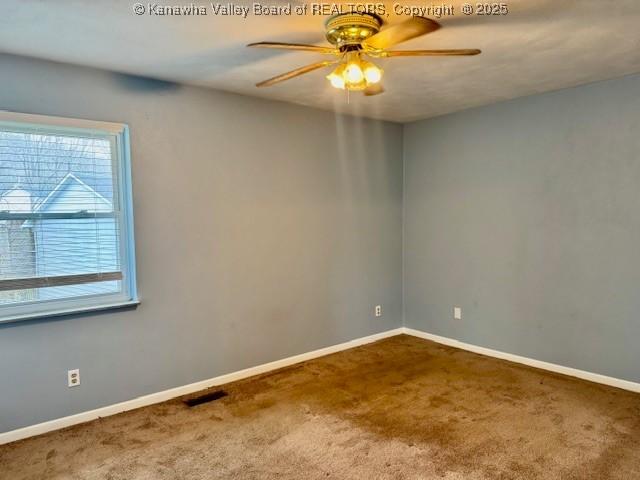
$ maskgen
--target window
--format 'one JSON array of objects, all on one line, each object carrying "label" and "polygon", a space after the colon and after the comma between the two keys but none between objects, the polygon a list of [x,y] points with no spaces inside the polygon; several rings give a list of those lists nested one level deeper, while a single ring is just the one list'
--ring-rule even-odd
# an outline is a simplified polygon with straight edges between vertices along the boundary
[{"label": "window", "polygon": [[128,131],[126,125],[20,114],[0,111],[0,322],[110,308],[137,303],[135,281],[128,141]]}]

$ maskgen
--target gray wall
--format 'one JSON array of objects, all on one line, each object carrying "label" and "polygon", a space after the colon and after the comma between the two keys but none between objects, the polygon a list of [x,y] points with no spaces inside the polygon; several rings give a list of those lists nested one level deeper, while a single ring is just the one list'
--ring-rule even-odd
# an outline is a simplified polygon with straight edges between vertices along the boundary
[{"label": "gray wall", "polygon": [[[0,326],[0,432],[106,405],[401,326],[402,126],[337,116],[332,113],[205,90],[134,79],[105,72],[0,55],[0,109],[128,123],[131,129],[135,220],[139,289],[142,305],[136,310]],[[66,385],[66,370],[80,367],[82,386],[70,390]],[[383,304],[384,314],[380,319],[373,316],[374,305]]]},{"label": "gray wall", "polygon": [[[403,279],[406,326],[484,346],[640,382],[639,320],[640,300],[640,77],[632,77],[508,102],[404,126],[397,125],[337,116],[331,113],[200,89],[130,78],[106,72],[0,55],[0,109],[128,123],[131,128],[140,308],[132,310],[0,326],[0,432],[110,404],[400,326]],[[79,367],[83,384],[74,390],[66,388],[66,370]],[[402,159],[404,154],[404,266],[402,260]],[[463,321],[452,321],[452,306],[463,306]],[[382,319],[371,315],[375,304],[385,307]]]},{"label": "gray wall", "polygon": [[[404,129],[405,200],[404,251],[405,284],[405,325],[483,346],[640,382],[640,127],[640,77],[636,76],[517,100],[408,125]],[[452,306],[463,306],[463,321],[452,321]]]}]

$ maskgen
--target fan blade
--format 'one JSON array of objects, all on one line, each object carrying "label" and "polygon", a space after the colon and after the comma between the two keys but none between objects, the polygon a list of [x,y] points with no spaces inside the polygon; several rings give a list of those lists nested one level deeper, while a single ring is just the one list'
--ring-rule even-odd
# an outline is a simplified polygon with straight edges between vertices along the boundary
[{"label": "fan blade", "polygon": [[382,84],[379,83],[368,86],[363,92],[365,96],[373,96],[378,95],[384,92],[385,90]]},{"label": "fan blade", "polygon": [[441,24],[427,18],[418,16],[415,16],[403,22],[384,29],[365,40],[363,43],[365,49],[369,48],[376,50],[385,49],[405,41],[430,33],[439,29]]},{"label": "fan blade", "polygon": [[387,51],[379,53],[381,57],[389,57],[412,56],[471,56],[480,54],[482,50],[474,49],[453,49],[449,50],[420,50],[398,51]]},{"label": "fan blade", "polygon": [[278,75],[269,79],[256,84],[257,87],[263,87],[270,86],[283,81],[305,74],[323,67],[337,63],[337,61],[322,61],[307,65],[288,72]]},{"label": "fan blade", "polygon": [[255,43],[247,44],[247,47],[267,48],[280,49],[303,51],[308,51],[323,54],[337,54],[340,52],[334,48],[317,46],[313,45],[291,43],[273,42],[259,42]]}]

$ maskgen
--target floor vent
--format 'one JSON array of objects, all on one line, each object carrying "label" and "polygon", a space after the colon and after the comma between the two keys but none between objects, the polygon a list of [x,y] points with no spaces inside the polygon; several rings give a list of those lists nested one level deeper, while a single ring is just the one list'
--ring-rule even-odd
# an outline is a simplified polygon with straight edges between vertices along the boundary
[{"label": "floor vent", "polygon": [[223,390],[218,390],[213,392],[208,393],[195,397],[184,400],[185,404],[190,407],[194,407],[202,404],[211,402],[227,396],[229,394]]}]

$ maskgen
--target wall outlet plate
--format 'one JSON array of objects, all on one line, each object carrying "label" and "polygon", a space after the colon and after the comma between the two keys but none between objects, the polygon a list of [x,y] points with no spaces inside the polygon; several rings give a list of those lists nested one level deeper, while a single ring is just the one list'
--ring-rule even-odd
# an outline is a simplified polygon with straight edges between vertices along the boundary
[{"label": "wall outlet plate", "polygon": [[462,318],[462,311],[461,307],[454,307],[453,309],[453,313],[454,319],[459,320],[463,319]]},{"label": "wall outlet plate", "polygon": [[68,370],[68,387],[75,387],[80,385],[80,373],[79,369]]},{"label": "wall outlet plate", "polygon": [[381,317],[382,315],[382,307],[381,305],[377,305],[374,310],[376,318],[377,317]]}]

